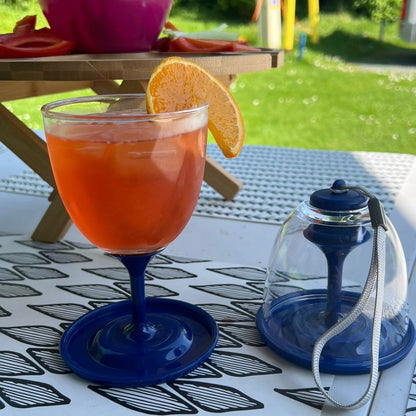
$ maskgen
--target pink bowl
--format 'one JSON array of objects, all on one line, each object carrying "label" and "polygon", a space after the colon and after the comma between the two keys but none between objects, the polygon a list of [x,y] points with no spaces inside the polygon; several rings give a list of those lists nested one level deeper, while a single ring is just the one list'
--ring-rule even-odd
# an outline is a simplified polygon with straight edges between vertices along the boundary
[{"label": "pink bowl", "polygon": [[163,27],[169,13],[173,0],[39,0],[40,6],[53,31],[68,40],[76,41],[77,47],[76,51],[82,53],[116,53],[149,51],[157,39]]}]

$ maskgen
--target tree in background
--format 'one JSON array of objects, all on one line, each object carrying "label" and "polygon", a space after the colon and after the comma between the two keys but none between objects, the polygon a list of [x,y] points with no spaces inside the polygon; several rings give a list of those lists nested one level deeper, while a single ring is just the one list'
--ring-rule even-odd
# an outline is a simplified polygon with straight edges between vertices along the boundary
[{"label": "tree in background", "polygon": [[198,11],[203,13],[208,10],[212,16],[212,14],[228,19],[250,21],[252,15],[256,4],[256,0],[175,0],[174,5],[186,8],[190,7],[198,10]]},{"label": "tree in background", "polygon": [[355,9],[360,11],[364,11],[372,20],[380,23],[379,40],[383,42],[384,38],[385,28],[386,24],[395,22],[400,19],[400,13],[402,5],[403,0],[354,0],[353,4]]}]

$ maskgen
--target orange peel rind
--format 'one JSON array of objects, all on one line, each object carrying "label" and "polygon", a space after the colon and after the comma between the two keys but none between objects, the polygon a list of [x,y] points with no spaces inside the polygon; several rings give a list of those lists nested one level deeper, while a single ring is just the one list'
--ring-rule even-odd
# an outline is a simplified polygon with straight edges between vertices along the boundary
[{"label": "orange peel rind", "polygon": [[163,60],[154,70],[151,76],[147,87],[146,96],[147,112],[152,113],[157,113],[184,110],[208,103],[208,126],[217,144],[226,158],[232,158],[237,156],[241,150],[244,142],[245,130],[242,116],[239,108],[234,98],[226,87],[208,71],[191,60],[179,57],[170,57]]}]

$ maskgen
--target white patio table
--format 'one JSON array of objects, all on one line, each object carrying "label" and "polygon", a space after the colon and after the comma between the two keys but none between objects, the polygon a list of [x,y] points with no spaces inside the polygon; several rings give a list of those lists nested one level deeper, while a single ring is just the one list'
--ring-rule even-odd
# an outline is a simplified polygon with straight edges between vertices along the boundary
[{"label": "white patio table", "polygon": [[[47,244],[30,240],[31,227],[44,210],[51,189],[5,149],[0,149],[0,343],[0,409],[11,415],[40,415],[53,409],[63,415],[84,414],[96,415],[119,414],[128,415],[149,414],[160,415],[213,414],[246,415],[395,415],[414,414],[416,403],[412,382],[415,372],[416,350],[412,349],[404,360],[381,373],[375,397],[365,407],[345,413],[328,405],[315,385],[310,371],[294,366],[274,354],[265,346],[256,330],[254,318],[261,303],[265,270],[274,239],[286,216],[314,190],[330,186],[335,179],[343,178],[347,183],[362,185],[380,198],[402,241],[408,266],[410,317],[416,323],[416,271],[416,155],[360,152],[339,152],[255,146],[246,146],[236,160],[222,160],[216,147],[209,144],[208,153],[244,182],[244,186],[234,201],[225,201],[208,186],[204,185],[193,217],[181,236],[153,262],[148,273],[147,290],[149,296],[179,297],[205,308],[218,322],[221,334],[219,344],[205,365],[188,376],[156,387],[132,388],[107,388],[84,381],[69,372],[59,357],[58,345],[61,332],[78,316],[101,305],[126,298],[129,292],[128,283],[115,262],[87,243],[73,226],[63,241]],[[323,383],[339,398],[358,397],[366,386],[368,376],[343,376],[323,375]]]}]

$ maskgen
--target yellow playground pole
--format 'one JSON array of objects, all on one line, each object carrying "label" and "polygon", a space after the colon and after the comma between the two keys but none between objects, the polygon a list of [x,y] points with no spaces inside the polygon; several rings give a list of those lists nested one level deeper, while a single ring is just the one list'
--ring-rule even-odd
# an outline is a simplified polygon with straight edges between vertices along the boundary
[{"label": "yellow playground pole", "polygon": [[295,14],[296,4],[296,0],[285,0],[285,12],[284,21],[283,44],[283,49],[289,51],[293,50],[294,38]]},{"label": "yellow playground pole", "polygon": [[[285,8],[285,12],[283,22],[284,26],[283,35],[283,49],[290,51],[293,49],[294,41],[295,13],[296,15],[296,0],[284,0]],[[319,0],[308,0],[308,13],[311,30],[310,33],[312,43],[317,43],[319,40],[318,26],[319,20]]]},{"label": "yellow playground pole", "polygon": [[319,20],[319,0],[308,0],[308,13],[310,22],[311,30],[311,41],[316,44],[319,40],[318,26]]}]

